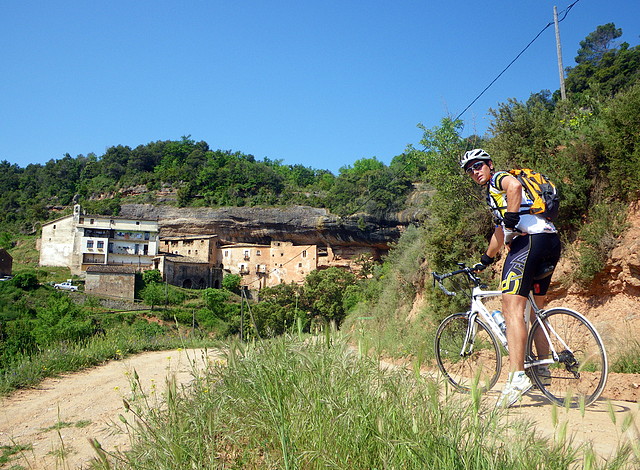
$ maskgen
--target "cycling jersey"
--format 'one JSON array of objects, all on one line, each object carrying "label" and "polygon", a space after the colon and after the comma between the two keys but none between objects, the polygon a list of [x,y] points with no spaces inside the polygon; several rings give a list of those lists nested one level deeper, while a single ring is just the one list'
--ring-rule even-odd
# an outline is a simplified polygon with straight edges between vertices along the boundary
[{"label": "cycling jersey", "polygon": [[[556,233],[557,231],[553,223],[545,218],[530,213],[529,210],[533,202],[527,195],[523,187],[522,192],[522,200],[520,208],[520,220],[516,227],[516,229],[524,233],[532,234],[543,233]],[[504,215],[507,210],[507,205],[506,192],[502,187],[502,182],[505,177],[511,174],[503,170],[493,173],[488,185],[487,196],[487,201],[493,213],[497,225],[502,225]]]}]

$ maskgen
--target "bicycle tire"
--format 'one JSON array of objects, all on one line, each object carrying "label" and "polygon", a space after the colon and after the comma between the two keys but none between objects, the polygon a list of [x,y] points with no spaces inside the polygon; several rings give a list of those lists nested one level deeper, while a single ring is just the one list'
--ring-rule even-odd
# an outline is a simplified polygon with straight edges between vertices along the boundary
[{"label": "bicycle tire", "polygon": [[478,318],[475,319],[476,331],[471,348],[465,348],[466,356],[462,357],[461,353],[465,339],[469,317],[468,313],[456,313],[445,318],[437,329],[434,342],[436,359],[439,369],[446,378],[459,392],[469,393],[475,385],[476,389],[482,393],[491,389],[496,383],[500,375],[502,364],[502,357],[498,340],[488,326]]},{"label": "bicycle tire", "polygon": [[[606,385],[608,373],[608,359],[604,345],[597,331],[586,318],[577,312],[562,308],[556,308],[543,312],[542,317],[544,322],[552,327],[556,334],[549,332],[550,338],[561,360],[549,365],[550,377],[547,384],[543,383],[544,377],[539,375],[536,367],[531,367],[530,376],[541,391],[549,400],[559,405],[575,408],[590,405],[599,398]],[[528,357],[535,360],[549,357],[549,354],[539,358],[534,352],[534,338],[537,331],[542,331],[539,323],[535,322],[529,333],[527,341],[527,353]],[[561,343],[560,338],[564,341],[568,349]]]}]

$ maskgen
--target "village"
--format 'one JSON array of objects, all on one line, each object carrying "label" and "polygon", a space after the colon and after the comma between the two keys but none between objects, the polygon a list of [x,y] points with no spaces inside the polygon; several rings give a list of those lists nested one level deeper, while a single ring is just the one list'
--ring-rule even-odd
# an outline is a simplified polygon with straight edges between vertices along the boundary
[{"label": "village", "polygon": [[85,293],[124,299],[135,299],[135,274],[154,269],[160,272],[165,283],[181,287],[198,289],[220,288],[224,274],[241,275],[241,285],[254,292],[283,283],[302,283],[309,272],[335,264],[335,256],[330,246],[296,245],[288,241],[273,241],[269,244],[237,243],[225,243],[215,234],[187,234],[162,237],[158,220],[85,214],[80,205],[75,205],[73,213],[43,224],[41,237],[38,241],[40,266],[68,267],[72,275],[85,279]]}]

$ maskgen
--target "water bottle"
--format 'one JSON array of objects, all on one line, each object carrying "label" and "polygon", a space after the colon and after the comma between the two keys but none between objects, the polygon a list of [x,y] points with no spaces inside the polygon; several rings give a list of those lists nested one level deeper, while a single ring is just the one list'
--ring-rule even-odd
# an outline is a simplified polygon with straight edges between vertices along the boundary
[{"label": "water bottle", "polygon": [[492,317],[504,335],[506,336],[506,323],[504,318],[502,314],[499,310],[494,310],[491,314]]}]

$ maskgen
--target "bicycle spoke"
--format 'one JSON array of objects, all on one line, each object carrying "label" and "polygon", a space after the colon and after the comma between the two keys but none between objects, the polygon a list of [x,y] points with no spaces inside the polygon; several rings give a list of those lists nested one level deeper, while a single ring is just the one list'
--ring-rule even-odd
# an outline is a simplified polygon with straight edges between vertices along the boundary
[{"label": "bicycle spoke", "polygon": [[[495,385],[501,368],[501,357],[499,347],[496,340],[484,324],[476,320],[473,334],[467,336],[468,326],[468,315],[460,313],[446,318],[439,327],[436,335],[435,348],[436,358],[440,369],[447,379],[456,389],[466,392],[470,391],[474,385],[482,392],[489,390]],[[465,338],[469,339],[465,343]]]},{"label": "bicycle spoke", "polygon": [[[607,373],[607,361],[606,352],[599,336],[593,327],[578,313],[563,309],[552,309],[548,313],[544,322],[553,351],[557,354],[558,360],[549,365],[550,376],[543,377],[536,367],[532,367],[532,377],[543,393],[551,400],[559,404],[574,407],[591,404],[599,397],[606,383]],[[552,353],[547,351],[546,342],[539,339],[544,336],[539,324],[536,323],[529,334],[527,349],[532,359],[546,359],[552,357]]]}]

